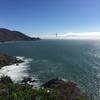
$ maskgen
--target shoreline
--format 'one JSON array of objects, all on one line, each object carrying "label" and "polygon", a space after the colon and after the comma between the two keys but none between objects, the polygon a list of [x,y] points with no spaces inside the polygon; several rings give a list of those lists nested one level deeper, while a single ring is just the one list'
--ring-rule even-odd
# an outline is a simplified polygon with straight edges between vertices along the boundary
[{"label": "shoreline", "polygon": [[13,56],[7,55],[9,54],[0,53],[0,69],[5,66],[13,65],[14,64],[18,65],[20,63],[24,62],[24,61]]},{"label": "shoreline", "polygon": [[[14,81],[16,83],[20,83],[24,78],[28,79],[30,76],[28,72],[29,68],[29,63],[33,60],[31,58],[27,58],[16,56],[16,58],[22,60],[23,62],[18,64],[18,65],[15,64],[3,66],[0,70],[0,77],[5,76],[7,76],[11,78],[13,82]],[[34,84],[30,82],[29,84],[32,85],[36,86],[34,87],[38,87],[42,84],[41,83],[38,78],[38,77],[33,76],[35,77],[31,76],[31,79],[35,81]]]},{"label": "shoreline", "polygon": [[42,39],[38,39],[36,40],[32,40],[26,41],[20,40],[22,41],[9,41],[1,42],[0,40],[0,44],[6,44],[13,43],[22,42],[26,42],[35,41],[33,42],[38,41],[40,41]]},{"label": "shoreline", "polygon": [[[17,65],[15,64],[17,63],[6,66],[3,66],[0,70],[4,71],[6,74],[3,76],[7,76],[11,78],[11,79],[14,83],[15,84],[21,85],[23,84],[27,85],[26,84],[33,87],[32,88],[32,89],[36,87],[37,89],[40,88],[48,89],[50,91],[52,88],[55,92],[55,90],[60,93],[60,96],[63,96],[63,93],[66,93],[64,94],[64,99],[66,95],[65,94],[67,94],[67,92],[69,93],[73,91],[74,91],[73,94],[74,94],[78,93],[79,97],[81,94],[82,96],[84,95],[80,93],[83,93],[83,90],[82,92],[79,86],[77,86],[77,84],[75,82],[62,80],[63,79],[58,79],[58,78],[50,80],[49,81],[44,83],[45,84],[39,85],[38,86],[37,81],[34,77],[32,80],[28,73],[23,73],[28,71],[28,66],[29,62],[33,59],[28,58],[30,59],[26,59],[23,57],[14,57],[14,58],[22,60],[24,62],[22,62]],[[26,76],[26,79],[22,82],[24,83],[21,83],[23,79],[24,78],[25,78]],[[21,82],[16,81],[16,78],[21,80],[19,81]],[[10,58],[9,57],[13,58],[10,56],[8,57],[7,55],[6,57]],[[83,100],[85,100],[84,98]]]}]

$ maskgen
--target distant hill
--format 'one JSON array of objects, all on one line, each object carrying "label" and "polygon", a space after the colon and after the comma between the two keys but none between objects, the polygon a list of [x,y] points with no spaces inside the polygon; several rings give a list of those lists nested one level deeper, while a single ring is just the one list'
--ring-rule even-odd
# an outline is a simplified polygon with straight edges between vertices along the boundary
[{"label": "distant hill", "polygon": [[22,33],[21,32],[8,30],[9,29],[0,28],[0,42],[13,41],[30,41],[39,40],[41,38],[34,38],[36,37],[33,38],[26,35]]}]

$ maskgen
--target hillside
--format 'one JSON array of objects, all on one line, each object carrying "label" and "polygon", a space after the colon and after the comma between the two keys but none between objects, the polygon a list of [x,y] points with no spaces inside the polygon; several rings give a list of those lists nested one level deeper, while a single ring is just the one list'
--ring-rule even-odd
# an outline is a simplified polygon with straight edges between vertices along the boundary
[{"label": "hillside", "polygon": [[8,30],[9,29],[0,28],[0,42],[13,41],[30,41],[39,40],[39,38],[33,38],[26,35],[22,33],[21,32]]}]

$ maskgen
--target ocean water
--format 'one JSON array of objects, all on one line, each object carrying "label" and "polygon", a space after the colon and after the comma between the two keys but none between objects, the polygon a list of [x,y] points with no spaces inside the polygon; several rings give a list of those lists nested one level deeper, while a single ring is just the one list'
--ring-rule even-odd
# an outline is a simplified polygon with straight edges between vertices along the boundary
[{"label": "ocean water", "polygon": [[79,85],[82,90],[95,94],[97,97],[100,93],[100,41],[98,40],[39,40],[41,41],[37,41],[21,42],[17,42],[0,44],[0,52],[9,54],[10,55],[14,56],[19,57],[24,60],[25,60],[25,62],[21,64],[19,64],[19,66],[14,65],[10,66],[6,66],[0,70],[0,75],[4,74],[10,76],[11,76],[12,79],[16,81],[20,80],[24,77],[30,76],[34,79],[36,79],[39,81],[37,82],[43,83],[51,79],[58,77],[62,79],[69,80],[71,80],[75,82]]}]

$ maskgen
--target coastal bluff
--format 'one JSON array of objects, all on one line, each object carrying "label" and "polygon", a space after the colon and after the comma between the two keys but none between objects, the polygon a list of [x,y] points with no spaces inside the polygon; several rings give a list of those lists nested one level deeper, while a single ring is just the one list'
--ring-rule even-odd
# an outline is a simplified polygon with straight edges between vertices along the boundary
[{"label": "coastal bluff", "polygon": [[31,41],[40,40],[40,38],[36,37],[37,38],[33,37],[30,37],[26,35],[25,34],[18,31],[14,31],[3,28],[0,28],[0,42],[4,42],[13,41]]}]

